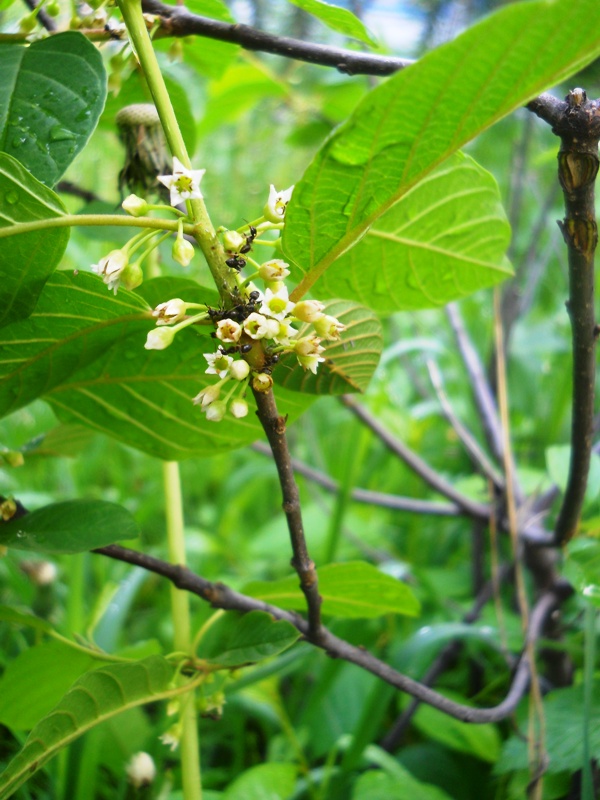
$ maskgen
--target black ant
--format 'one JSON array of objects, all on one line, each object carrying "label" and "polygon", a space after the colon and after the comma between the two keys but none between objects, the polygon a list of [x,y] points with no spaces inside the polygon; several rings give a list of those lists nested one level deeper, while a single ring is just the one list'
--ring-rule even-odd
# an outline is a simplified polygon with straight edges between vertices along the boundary
[{"label": "black ant", "polygon": [[250,225],[248,234],[244,234],[246,241],[246,243],[241,247],[239,252],[243,254],[250,252],[253,242],[257,235],[257,230],[254,226]]},{"label": "black ant", "polygon": [[279,361],[280,357],[279,353],[273,353],[271,354],[267,353],[265,363],[259,372],[271,375],[274,367]]},{"label": "black ant", "polygon": [[230,355],[235,353],[244,354],[249,353],[252,349],[252,344],[248,343],[240,345],[234,345],[226,348],[220,345],[218,349],[224,355]]},{"label": "black ant", "polygon": [[[227,266],[239,272],[246,266],[247,261],[238,254],[236,254],[226,259]],[[248,252],[247,250],[243,252]]]},{"label": "black ant", "polygon": [[225,319],[230,319],[240,323],[244,322],[256,309],[260,294],[258,291],[253,291],[249,294],[247,302],[242,302],[228,309],[224,308],[214,309],[207,306],[207,311],[210,318],[214,323]]}]

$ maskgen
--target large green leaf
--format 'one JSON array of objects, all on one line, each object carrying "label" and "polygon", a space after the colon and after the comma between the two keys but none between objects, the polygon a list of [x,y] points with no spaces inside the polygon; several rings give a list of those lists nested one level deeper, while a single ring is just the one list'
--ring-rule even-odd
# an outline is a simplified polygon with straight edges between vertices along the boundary
[{"label": "large green leaf", "polygon": [[179,690],[170,688],[177,668],[161,657],[153,656],[138,662],[105,666],[85,674],[79,678],[53,711],[36,725],[19,754],[12,760],[0,778],[0,800],[10,797],[31,775],[42,767],[61,749],[95,726],[112,717],[130,708],[172,696]]},{"label": "large green leaf", "polygon": [[319,19],[331,29],[347,36],[371,45],[377,44],[364,25],[352,12],[347,9],[318,0],[289,0],[296,6]]},{"label": "large green leaf", "polygon": [[[419,614],[420,604],[410,588],[400,581],[382,572],[375,567],[365,562],[348,562],[326,565],[318,570],[319,592],[323,599],[323,614],[348,618],[374,618],[389,613],[395,613],[413,616]],[[244,587],[243,593],[285,609],[302,610],[306,607],[306,599],[299,586],[299,579],[295,574],[284,579],[271,582],[252,582]]]},{"label": "large green leaf", "polygon": [[357,244],[333,263],[319,282],[319,296],[335,296],[352,297],[381,313],[443,305],[505,279],[512,271],[504,256],[510,239],[510,230],[494,178],[470,157],[458,152],[405,194],[400,201],[378,219]]},{"label": "large green leaf", "polygon": [[39,509],[12,521],[0,523],[0,544],[11,548],[51,553],[75,553],[87,551],[126,539],[136,538],[139,534],[139,528],[131,514],[124,508],[115,504],[98,500],[76,500],[53,504]]},{"label": "large green leaf", "polygon": [[[80,367],[90,365],[114,343],[124,340],[136,329],[143,335],[154,325],[149,318],[147,302],[131,292],[122,291],[116,296],[110,294],[99,277],[90,273],[55,272],[48,280],[35,311],[28,319],[6,327],[0,332],[0,415],[5,415],[27,404],[59,384]],[[24,237],[20,236],[8,241],[18,241]]]},{"label": "large green leaf", "polygon": [[36,177],[46,185],[53,186],[87,142],[96,125],[106,99],[106,77],[99,50],[79,32],[66,32],[35,42],[28,46],[13,44],[0,44],[0,150],[13,155]]},{"label": "large green leaf", "polygon": [[21,651],[19,655],[8,662],[0,682],[0,723],[15,731],[24,731],[29,730],[56,705],[79,676],[98,665],[92,656],[82,650],[77,650],[60,641],[47,641]]},{"label": "large green leaf", "polygon": [[[274,377],[279,385],[298,391],[315,394],[340,394],[350,392],[365,391],[378,364],[383,344],[381,324],[378,318],[367,308],[351,301],[332,300],[325,304],[325,313],[339,319],[345,326],[339,341],[321,342],[326,348],[324,354],[325,362],[319,365],[316,376],[309,370],[305,370],[299,365],[295,356],[285,357],[274,373]],[[307,325],[300,329],[300,336],[308,334],[312,329]]]},{"label": "large green leaf", "polygon": [[[600,40],[596,32],[600,23],[600,7],[595,0],[582,0],[575,5],[569,0],[538,0],[531,2],[514,3],[487,18],[383,83],[364,98],[350,118],[329,138],[297,186],[288,208],[284,238],[284,251],[306,274],[295,295],[298,300],[337,258],[353,246],[386,211],[439,164],[484,129],[551,86],[578,70],[600,53]],[[363,264],[364,271],[378,270],[378,264]]]},{"label": "large green leaf", "polygon": [[209,630],[209,634],[202,641],[198,655],[210,664],[229,669],[255,663],[284,651],[297,641],[300,635],[299,631],[290,623],[284,620],[276,621],[266,612],[254,611],[244,615],[228,614],[222,617]]},{"label": "large green leaf", "polygon": [[[0,245],[0,325],[6,325],[26,318],[33,310],[46,281],[61,259],[69,238],[68,228],[50,228],[9,237]],[[49,189],[37,180],[13,157],[0,152],[0,227],[5,228],[16,224],[59,217],[63,215],[65,210],[59,198]]]}]

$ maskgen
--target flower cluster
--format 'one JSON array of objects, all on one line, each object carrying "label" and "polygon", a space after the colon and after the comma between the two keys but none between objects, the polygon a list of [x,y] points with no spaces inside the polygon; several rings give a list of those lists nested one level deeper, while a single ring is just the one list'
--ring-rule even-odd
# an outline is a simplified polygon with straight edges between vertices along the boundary
[{"label": "flower cluster", "polygon": [[[286,212],[294,187],[279,192],[272,184],[262,216],[236,231],[220,229],[226,266],[235,277],[236,286],[231,307],[219,309],[175,298],[160,304],[154,309],[155,327],[148,333],[145,348],[149,350],[161,350],[170,346],[179,331],[192,325],[213,325],[212,336],[219,342],[216,352],[203,354],[207,363],[206,374],[217,380],[204,388],[192,399],[210,421],[221,421],[228,411],[236,419],[248,415],[248,405],[245,398],[249,385],[254,391],[267,392],[273,386],[272,369],[283,354],[293,354],[302,368],[316,374],[319,364],[325,361],[323,342],[339,340],[344,327],[338,319],[325,313],[325,305],[317,300],[291,301],[284,281],[290,274],[289,265],[279,257],[259,263],[250,255],[256,246],[275,246],[273,240],[261,241],[260,236],[265,231],[280,231],[284,225]],[[134,289],[142,280],[140,260],[159,243],[155,241],[134,264],[130,263],[131,254],[155,236],[157,231],[145,229],[120,250],[113,251],[92,268],[116,294],[119,285]],[[172,207],[202,197],[199,184],[205,170],[190,170],[174,157],[172,175],[159,175],[158,180],[169,189]],[[183,236],[184,212],[176,211],[180,216],[172,257],[186,267],[194,253],[193,246]],[[132,216],[138,217],[165,206],[151,205],[144,199],[131,195],[123,203],[124,210]],[[253,273],[242,279],[241,271],[248,265]],[[264,291],[255,288],[255,280],[264,282]]]}]

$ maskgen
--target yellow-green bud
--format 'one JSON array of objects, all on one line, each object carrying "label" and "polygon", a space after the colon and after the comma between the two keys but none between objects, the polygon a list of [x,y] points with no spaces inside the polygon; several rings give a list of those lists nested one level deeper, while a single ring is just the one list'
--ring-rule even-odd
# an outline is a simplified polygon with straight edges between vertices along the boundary
[{"label": "yellow-green bud", "polygon": [[172,254],[173,259],[182,266],[187,267],[194,256],[195,251],[193,245],[188,241],[182,237],[177,237],[173,245]]}]

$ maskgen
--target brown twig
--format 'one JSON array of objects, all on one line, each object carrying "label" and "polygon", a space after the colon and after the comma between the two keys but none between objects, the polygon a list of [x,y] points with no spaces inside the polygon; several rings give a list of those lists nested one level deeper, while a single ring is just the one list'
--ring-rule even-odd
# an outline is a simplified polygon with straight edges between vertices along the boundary
[{"label": "brown twig", "polygon": [[489,518],[490,511],[489,506],[472,500],[458,491],[401,441],[392,436],[384,426],[374,418],[370,412],[350,395],[342,395],[341,400],[363,423],[369,427],[387,448],[404,462],[435,490],[459,506],[467,515],[478,518]]},{"label": "brown twig", "polygon": [[[294,625],[307,641],[321,648],[329,655],[353,663],[378,677],[396,688],[409,694],[451,716],[464,721],[478,724],[499,721],[512,714],[527,690],[530,671],[529,663],[526,655],[521,656],[509,690],[504,700],[495,707],[483,709],[464,705],[455,702],[395,670],[361,647],[354,646],[334,635],[321,625],[315,636],[311,631],[310,624],[299,615],[276,607],[234,591],[222,583],[214,583],[192,573],[189,569],[163,561],[152,556],[116,545],[108,545],[93,552],[138,566],[167,578],[178,588],[196,594],[216,608],[246,613],[253,610],[265,611],[278,620],[285,620]],[[540,638],[545,622],[554,609],[571,594],[572,590],[566,583],[558,585],[541,596],[532,611],[527,638],[534,643]]]},{"label": "brown twig", "polygon": [[304,530],[298,489],[295,479],[286,436],[286,419],[278,414],[272,390],[266,393],[254,391],[257,407],[257,415],[268,439],[278,473],[283,499],[283,509],[286,516],[293,554],[291,563],[300,578],[300,585],[307,601],[309,627],[313,641],[318,641],[321,628],[320,606],[322,601],[318,589],[318,578],[315,566],[309,555]]}]

